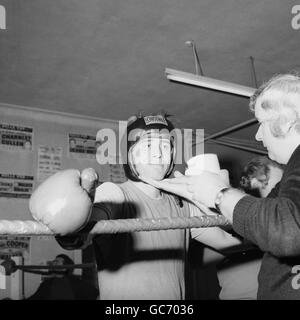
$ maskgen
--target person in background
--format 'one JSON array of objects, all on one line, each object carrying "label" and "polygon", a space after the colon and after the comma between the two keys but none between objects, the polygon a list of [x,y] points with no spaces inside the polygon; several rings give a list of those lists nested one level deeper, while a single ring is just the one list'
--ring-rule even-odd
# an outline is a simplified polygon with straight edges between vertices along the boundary
[{"label": "person in background", "polygon": [[77,144],[76,140],[74,138],[70,138],[72,139],[69,139],[69,151],[73,152],[74,151],[76,150]]},{"label": "person in background", "polygon": [[245,167],[240,178],[240,185],[243,190],[249,194],[250,194],[264,198],[268,196],[268,195],[281,179],[283,174],[284,167],[278,163],[272,160],[265,156],[260,156],[252,159]]},{"label": "person in background", "polygon": [[[257,279],[261,264],[261,261],[263,253],[255,246],[247,248],[248,250],[238,252],[231,255],[229,254],[218,266],[218,278],[221,289],[219,297],[222,300],[252,300],[257,299],[258,281]],[[242,173],[240,181],[240,186],[245,192],[264,198],[266,197],[281,179],[283,174],[283,167],[279,164],[265,156],[258,156],[260,157],[253,158],[245,167]]]},{"label": "person in background", "polygon": [[57,268],[56,270],[54,266],[72,266],[74,263],[72,259],[68,256],[64,254],[58,254],[53,261],[50,261],[49,265],[51,268],[49,275],[40,285],[35,293],[25,300],[96,300],[99,293],[97,288],[93,286],[89,283],[77,277],[73,274],[73,269],[69,267],[65,269]]}]

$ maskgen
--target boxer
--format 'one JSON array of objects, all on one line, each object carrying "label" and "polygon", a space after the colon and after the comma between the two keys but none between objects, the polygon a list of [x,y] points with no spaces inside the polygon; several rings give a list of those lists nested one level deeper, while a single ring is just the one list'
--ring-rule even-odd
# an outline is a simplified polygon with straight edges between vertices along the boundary
[{"label": "boxer", "polygon": [[[93,206],[86,191],[83,187],[78,173],[66,171],[53,177],[49,184],[45,183],[33,196],[31,208],[44,208],[36,215],[43,222],[52,227],[54,231],[64,231],[56,238],[61,246],[68,249],[83,247],[85,239],[79,240],[78,230],[83,231],[89,229],[90,225],[104,219],[123,219],[134,218],[157,219],[161,217],[188,217],[192,215],[204,215],[201,211],[189,202],[146,183],[140,177],[142,176],[157,181],[167,178],[172,174],[176,149],[172,135],[173,125],[167,117],[161,114],[135,117],[128,124],[125,138],[127,143],[127,162],[124,167],[128,181],[121,184],[106,182],[96,188]],[[98,276],[100,292],[100,299],[109,300],[140,299],[167,300],[179,300],[185,298],[185,267],[190,234],[188,229],[124,233],[109,235],[94,235],[90,238],[93,244],[98,266]],[[219,228],[192,228],[192,234],[198,241],[202,241],[211,246],[221,248],[231,245],[236,245],[241,243]],[[64,182],[62,178],[63,174],[69,182]],[[55,185],[54,180],[56,180],[60,186]],[[45,200],[48,194],[50,200]],[[44,209],[47,202],[47,210]]]}]

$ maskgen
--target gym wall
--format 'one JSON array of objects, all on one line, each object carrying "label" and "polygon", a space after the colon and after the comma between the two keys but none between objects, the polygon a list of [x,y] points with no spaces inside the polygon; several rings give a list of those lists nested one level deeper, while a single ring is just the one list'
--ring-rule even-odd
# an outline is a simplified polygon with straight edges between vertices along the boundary
[{"label": "gym wall", "polygon": [[[106,165],[99,165],[96,160],[95,154],[85,154],[86,149],[82,146],[82,142],[86,136],[90,146],[93,142],[91,137],[95,137],[99,129],[108,128],[115,130],[118,128],[118,121],[89,118],[79,115],[65,114],[11,105],[0,104],[0,184],[0,219],[17,220],[32,220],[28,205],[31,188],[20,188],[20,186],[32,185],[34,190],[47,176],[60,169],[74,168],[81,170],[88,167],[94,168],[98,173],[101,181],[115,181],[122,179],[122,172],[117,172],[121,167]],[[56,254],[63,252],[68,254],[76,263],[81,263],[81,252],[63,250],[56,242],[52,236],[33,236],[30,240],[29,250],[24,250],[24,263],[38,265],[54,258]],[[0,298],[4,296],[11,296],[18,298],[27,297],[36,291],[42,276],[25,273],[24,288],[22,288],[22,283],[16,284],[11,284],[11,279],[7,279],[7,291],[0,290]],[[28,148],[23,148],[20,142],[28,130],[32,129],[27,136],[31,143]],[[78,137],[77,142],[77,152],[70,152],[70,137]],[[9,248],[2,248],[2,253],[8,252]],[[18,188],[6,187],[9,185],[18,185]],[[20,292],[7,292],[12,289]],[[14,276],[19,282],[21,277]],[[9,142],[12,145],[4,145]]]}]

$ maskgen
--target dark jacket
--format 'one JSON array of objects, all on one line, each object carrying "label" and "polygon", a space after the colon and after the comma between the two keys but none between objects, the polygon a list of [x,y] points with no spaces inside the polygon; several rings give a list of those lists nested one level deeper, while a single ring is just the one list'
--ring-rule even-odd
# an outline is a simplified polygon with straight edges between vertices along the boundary
[{"label": "dark jacket", "polygon": [[265,199],[259,199],[251,196],[247,196],[241,199],[237,204],[234,210],[233,217],[233,227],[236,232],[259,246],[261,250],[265,252],[260,272],[258,278],[259,282],[258,299],[300,299],[300,290],[298,285],[294,266],[300,265],[300,145],[292,155],[284,171],[282,179]]},{"label": "dark jacket", "polygon": [[25,300],[96,300],[98,296],[98,289],[94,287],[87,282],[82,280],[75,276],[67,276],[60,278],[56,277],[52,277],[43,281],[40,285],[35,293]]}]

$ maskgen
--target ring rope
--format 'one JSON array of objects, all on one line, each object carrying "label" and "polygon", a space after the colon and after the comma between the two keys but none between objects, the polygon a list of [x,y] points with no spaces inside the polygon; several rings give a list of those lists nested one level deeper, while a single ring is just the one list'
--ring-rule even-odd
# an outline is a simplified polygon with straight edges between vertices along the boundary
[{"label": "ring rope", "polygon": [[[98,221],[89,233],[92,234],[109,234],[129,232],[148,231],[159,230],[178,229],[193,228],[206,227],[225,226],[230,225],[229,221],[222,215],[215,215],[213,216],[178,217],[176,217],[153,219],[127,219],[105,220]],[[20,220],[0,220],[0,235],[55,235],[56,233],[52,231],[45,225],[39,222],[28,220],[24,221]]]},{"label": "ring rope", "polygon": [[[4,267],[7,275],[10,275],[16,271],[19,270],[30,273],[42,275],[50,275],[52,274],[51,270],[55,270],[57,272],[62,274],[67,270],[81,269],[88,268],[96,268],[96,264],[94,263],[75,264],[61,265],[46,265],[48,266],[42,265],[17,265],[14,260],[10,259],[4,261],[0,266]],[[47,271],[43,271],[41,270],[46,269]]]}]

